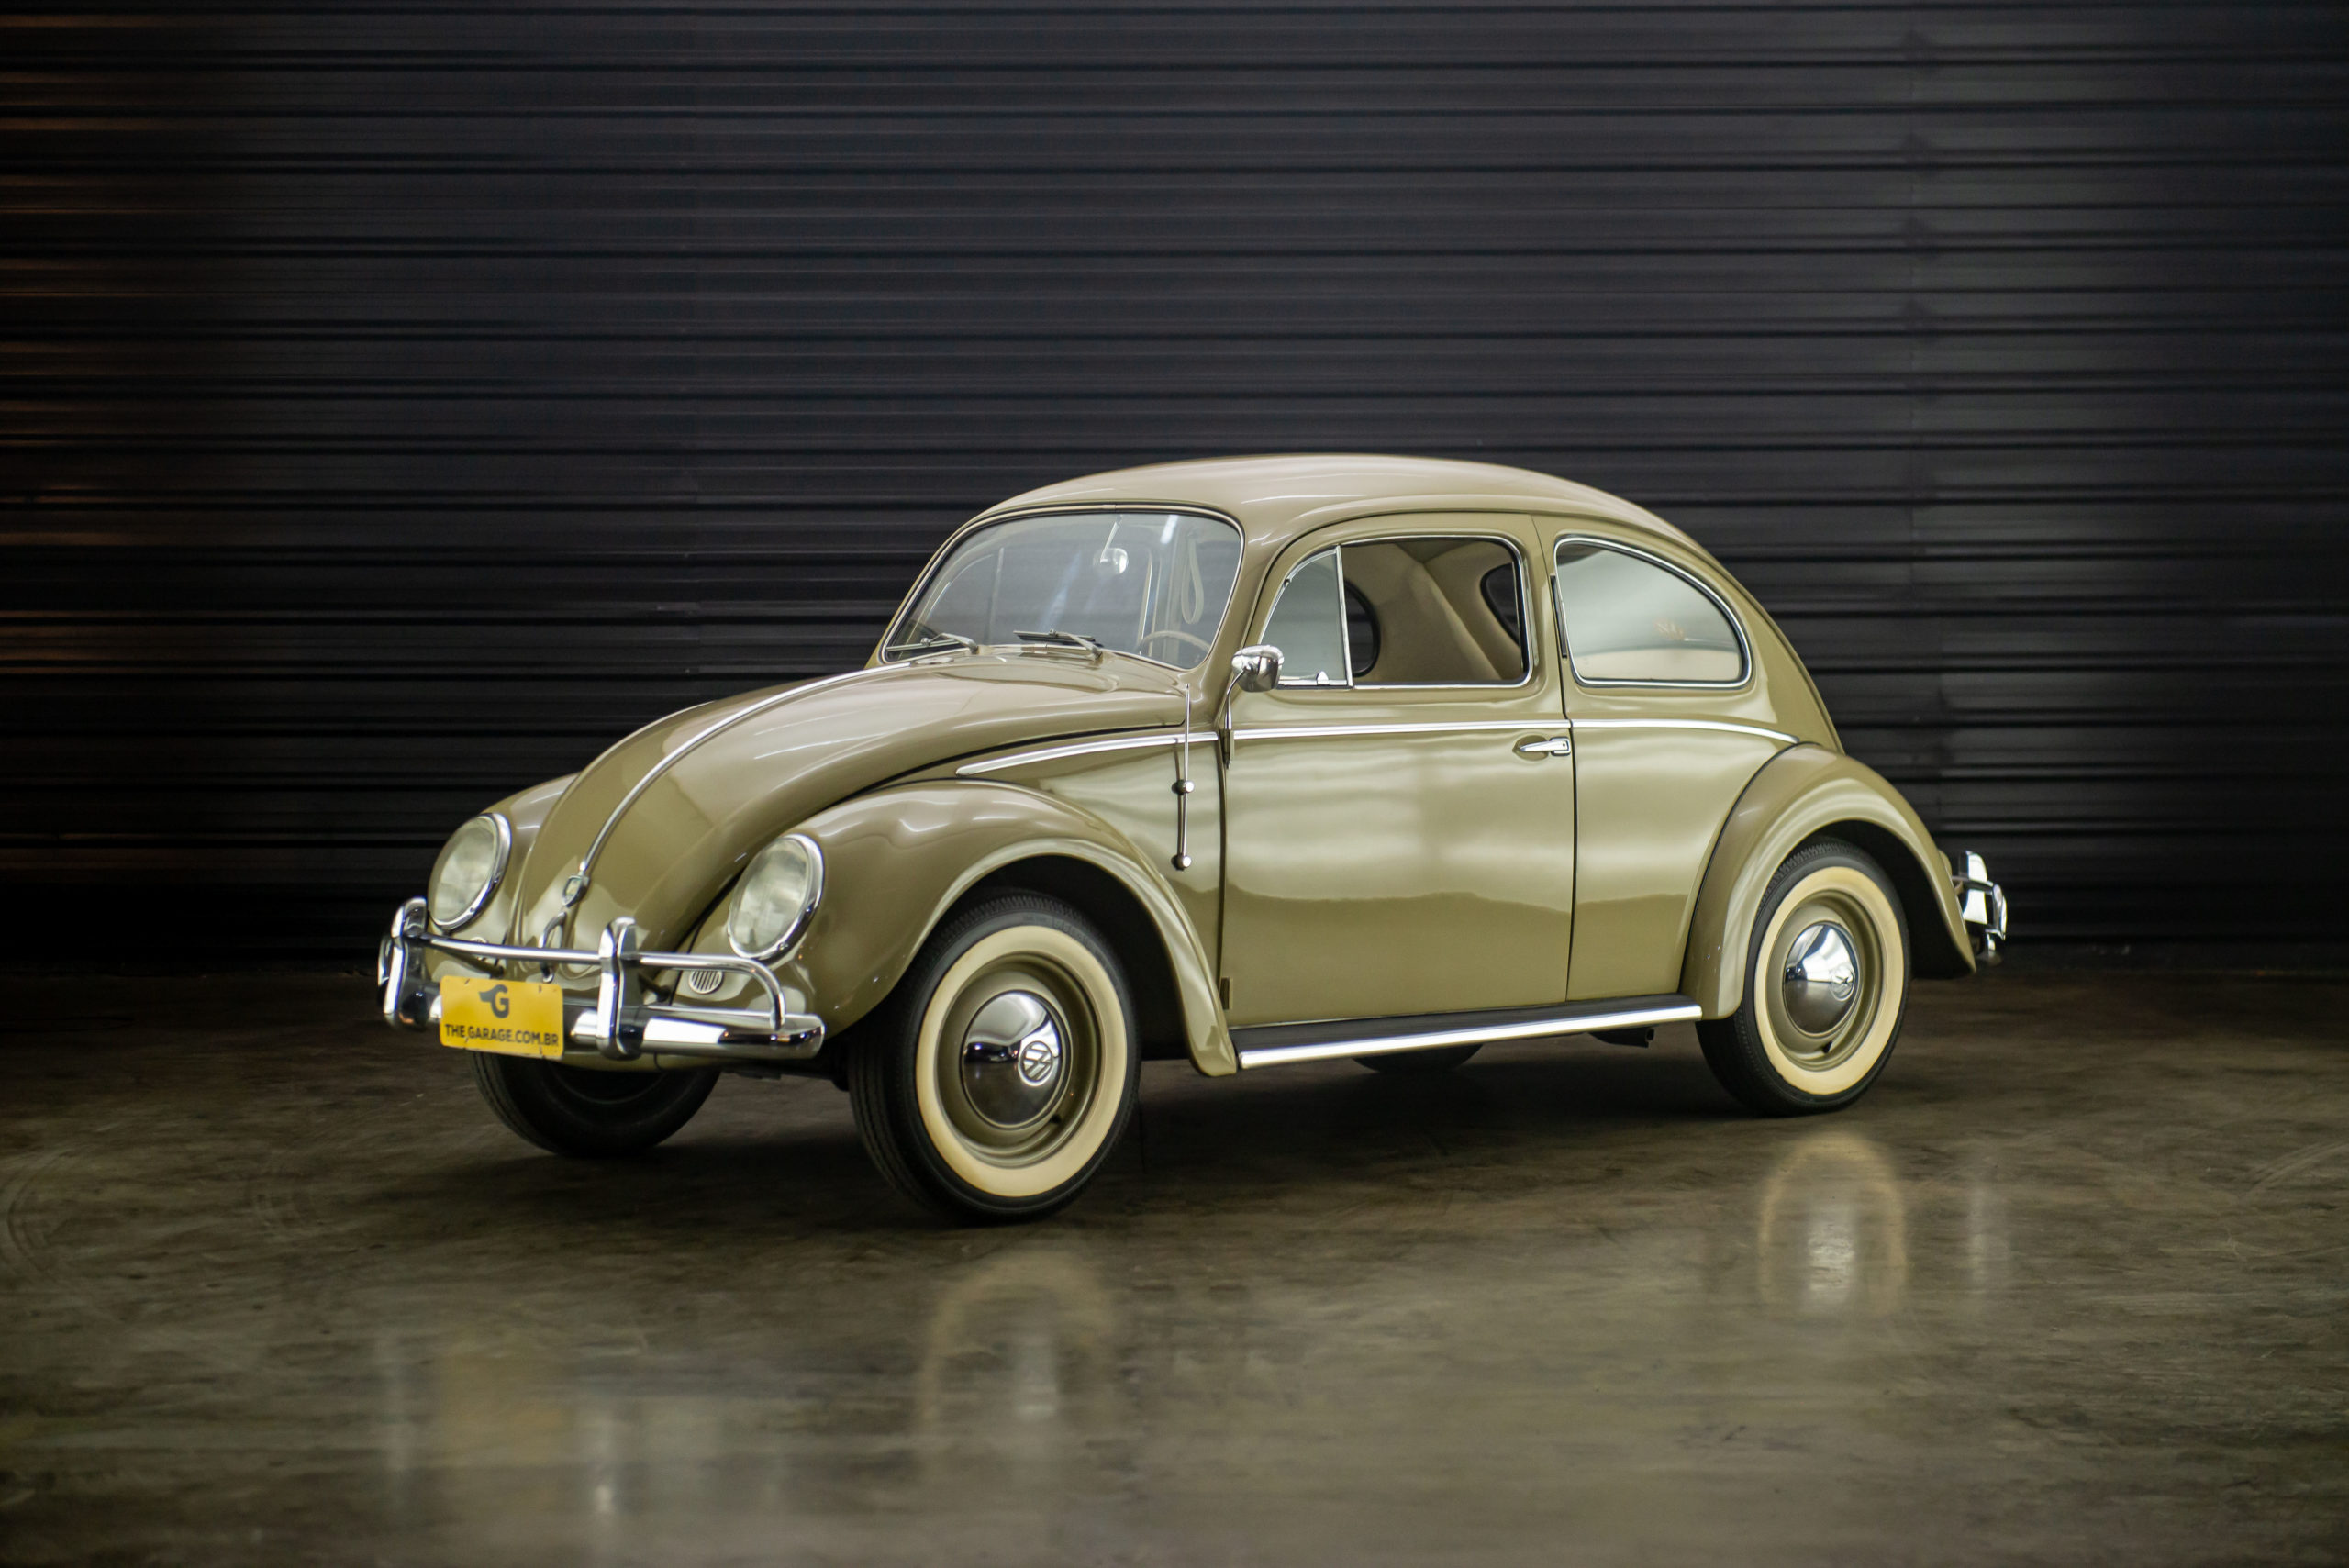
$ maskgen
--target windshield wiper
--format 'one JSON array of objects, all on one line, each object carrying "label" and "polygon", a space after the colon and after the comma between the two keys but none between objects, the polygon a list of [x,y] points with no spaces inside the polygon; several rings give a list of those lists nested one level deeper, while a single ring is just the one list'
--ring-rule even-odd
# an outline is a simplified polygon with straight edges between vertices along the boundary
[{"label": "windshield wiper", "polygon": [[885,656],[914,655],[951,649],[975,653],[981,651],[981,646],[975,639],[954,633],[934,631],[910,641],[891,646],[884,650]]},{"label": "windshield wiper", "polygon": [[1015,630],[1015,636],[1026,643],[1082,649],[1094,654],[1097,658],[1106,651],[1104,645],[1097,639],[1090,636],[1056,628],[1049,630]]}]

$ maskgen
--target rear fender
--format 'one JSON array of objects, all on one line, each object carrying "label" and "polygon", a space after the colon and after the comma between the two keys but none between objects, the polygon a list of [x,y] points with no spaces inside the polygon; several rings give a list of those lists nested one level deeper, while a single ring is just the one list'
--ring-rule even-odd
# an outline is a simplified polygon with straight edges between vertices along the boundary
[{"label": "rear fender", "polygon": [[1909,927],[1913,973],[1932,977],[1973,973],[1976,964],[1951,881],[1949,864],[1904,796],[1873,770],[1842,753],[1808,743],[1785,750],[1761,769],[1744,790],[1718,838],[1694,908],[1680,988],[1710,1019],[1732,1014],[1742,1002],[1750,940],[1764,892],[1776,871],[1806,840],[1819,836],[1843,837],[1878,860],[1897,886]]}]

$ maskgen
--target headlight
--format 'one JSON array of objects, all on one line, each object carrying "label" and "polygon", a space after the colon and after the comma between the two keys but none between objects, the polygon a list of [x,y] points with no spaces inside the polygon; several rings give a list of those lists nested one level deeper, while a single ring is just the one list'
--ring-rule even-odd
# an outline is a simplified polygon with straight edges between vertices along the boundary
[{"label": "headlight", "polygon": [[512,826],[502,815],[492,812],[472,818],[451,836],[435,865],[429,895],[429,913],[434,929],[445,932],[462,927],[481,912],[498,884],[506,868],[512,842]]},{"label": "headlight", "polygon": [[791,834],[774,841],[753,858],[737,887],[727,923],[728,941],[738,955],[764,962],[780,957],[797,940],[821,900],[823,878],[822,855],[815,841],[802,835]]}]

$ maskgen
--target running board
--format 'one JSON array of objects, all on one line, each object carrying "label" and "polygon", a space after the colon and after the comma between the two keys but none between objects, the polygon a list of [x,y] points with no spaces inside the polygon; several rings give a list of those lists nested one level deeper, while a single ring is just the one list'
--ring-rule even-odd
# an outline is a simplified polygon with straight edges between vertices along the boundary
[{"label": "running board", "polygon": [[1699,1006],[1682,995],[1630,997],[1548,1006],[1249,1027],[1230,1030],[1241,1069],[1642,1027],[1698,1019]]}]

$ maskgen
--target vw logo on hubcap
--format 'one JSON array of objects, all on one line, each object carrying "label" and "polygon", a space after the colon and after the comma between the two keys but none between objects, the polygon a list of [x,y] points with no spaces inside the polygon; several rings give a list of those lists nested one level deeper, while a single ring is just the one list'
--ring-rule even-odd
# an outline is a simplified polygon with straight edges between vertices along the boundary
[{"label": "vw logo on hubcap", "polygon": [[1042,1029],[1019,1040],[1018,1051],[1018,1069],[1022,1082],[1030,1086],[1047,1085],[1057,1075],[1060,1067],[1061,1047],[1056,1032],[1048,1022]]}]

